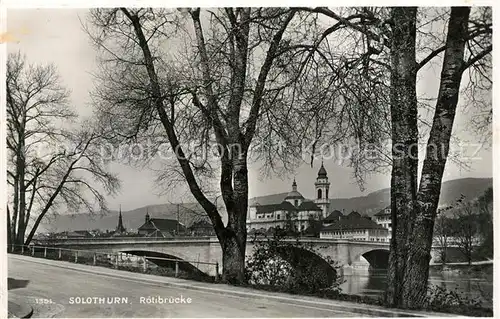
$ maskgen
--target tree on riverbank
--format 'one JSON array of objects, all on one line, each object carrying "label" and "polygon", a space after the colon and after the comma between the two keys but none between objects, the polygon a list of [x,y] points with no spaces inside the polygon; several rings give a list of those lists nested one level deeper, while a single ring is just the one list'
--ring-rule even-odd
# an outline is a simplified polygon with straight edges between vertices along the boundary
[{"label": "tree on riverbank", "polygon": [[[368,143],[374,150],[383,149],[377,158],[385,158],[391,170],[391,191],[392,233],[386,302],[389,306],[409,308],[422,308],[426,292],[433,232],[444,169],[449,158],[450,142],[459,98],[477,107],[481,123],[479,133],[490,136],[491,101],[488,97],[491,91],[491,37],[492,31],[491,8],[454,7],[443,11],[425,8],[405,7],[388,8],[365,8],[353,9],[343,16],[328,8],[309,8],[303,9],[332,18],[332,30],[340,26],[352,30],[350,39],[366,50],[345,55],[343,67],[347,65],[350,72],[344,75],[347,80],[356,73],[359,80],[351,83],[358,98],[354,113],[343,112],[356,130],[354,135],[359,144]],[[434,105],[422,101],[417,94],[417,80],[425,66],[436,62],[437,58],[442,56],[438,95]],[[383,161],[372,160],[371,151],[353,155],[356,171],[379,168]],[[419,181],[418,166],[419,162],[418,145],[425,136],[420,134],[423,126],[427,131],[426,149]],[[419,107],[429,107],[435,113],[430,123],[423,121],[419,115]],[[428,26],[436,22],[447,26],[444,36],[437,36]],[[389,138],[392,146],[388,152],[378,144],[385,137]],[[388,113],[378,105],[389,105],[390,109],[385,122],[376,117]],[[332,66],[332,74],[338,75],[339,64]],[[377,102],[381,98],[387,98],[383,103]],[[466,76],[468,81],[461,82]]]},{"label": "tree on riverbank", "polygon": [[[434,224],[444,170],[448,157],[451,135],[458,102],[462,77],[466,70],[477,63],[488,63],[489,58],[485,58],[491,51],[491,29],[488,30],[488,17],[477,29],[471,18],[471,9],[467,7],[453,7],[449,15],[446,39],[443,46],[432,52],[428,57],[418,64],[415,57],[416,50],[417,12],[416,8],[392,8],[391,17],[393,26],[391,54],[391,104],[393,161],[391,187],[392,224],[395,228],[391,242],[390,266],[388,280],[387,301],[396,306],[415,308],[422,307],[426,293]],[[418,143],[417,121],[418,117],[416,87],[418,70],[422,63],[436,56],[440,52],[444,52],[440,83],[440,87],[426,149],[419,186],[417,182],[418,154],[415,148]],[[473,49],[470,39],[476,40],[474,34],[480,33],[481,44]],[[402,147],[401,154],[394,146]]]},{"label": "tree on riverbank", "polygon": [[447,252],[449,245],[450,238],[453,233],[453,224],[449,217],[447,217],[444,213],[450,209],[440,209],[437,213],[436,222],[435,220],[434,236],[435,244],[439,245],[440,260],[441,264],[445,266],[447,259]]},{"label": "tree on riverbank", "polygon": [[493,203],[492,188],[488,188],[478,199],[472,200],[468,200],[463,196],[458,200],[454,208],[454,212],[452,221],[452,234],[458,248],[464,256],[469,264],[474,260],[482,260],[493,257],[493,234],[492,205]]},{"label": "tree on riverbank", "polygon": [[480,218],[480,225],[481,243],[478,249],[478,255],[484,258],[493,258],[494,233],[493,226],[493,188],[491,187],[485,191],[483,195],[478,198],[478,202]]},{"label": "tree on riverbank", "polygon": [[457,247],[464,256],[469,265],[471,265],[474,256],[473,255],[478,243],[479,229],[479,213],[477,203],[475,202],[466,201],[464,196],[457,201],[457,206],[454,213],[453,225],[453,236]]},{"label": "tree on riverbank", "polygon": [[[107,191],[113,193],[119,185],[115,176],[107,172],[96,148],[100,136],[90,129],[90,123],[84,124],[84,129],[71,130],[63,128],[70,123],[75,123],[76,117],[69,106],[69,92],[62,86],[54,65],[37,65],[29,64],[24,56],[19,53],[8,55],[6,84],[7,96],[7,168],[9,199],[7,206],[7,244],[25,245],[29,244],[42,220],[57,207],[63,206],[68,209],[77,209],[84,206],[90,212],[105,209],[103,191],[96,188],[97,183]],[[92,177],[96,182],[91,182]]]}]

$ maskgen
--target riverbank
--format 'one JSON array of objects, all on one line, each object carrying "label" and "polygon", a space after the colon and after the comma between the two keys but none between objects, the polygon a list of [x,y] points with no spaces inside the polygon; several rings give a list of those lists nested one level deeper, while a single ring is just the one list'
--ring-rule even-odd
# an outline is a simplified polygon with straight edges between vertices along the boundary
[{"label": "riverbank", "polygon": [[474,262],[469,265],[469,264],[465,262],[458,263],[440,264],[430,264],[430,270],[438,271],[442,271],[444,273],[449,273],[451,272],[465,274],[473,274],[478,275],[489,274],[493,273],[493,260],[486,260],[488,261]]},{"label": "riverbank", "polygon": [[[430,302],[438,309],[447,304],[450,312],[464,314],[455,307],[461,304],[471,305],[472,308],[476,307],[493,309],[493,269],[491,264],[473,265],[472,270],[466,265],[452,265],[451,270],[447,270],[443,271],[441,267],[430,266],[429,277],[429,288]],[[370,297],[376,299],[382,298],[387,284],[387,270],[380,270],[356,269],[348,275],[344,276],[344,282],[341,286],[342,292],[351,295],[360,295]]]}]

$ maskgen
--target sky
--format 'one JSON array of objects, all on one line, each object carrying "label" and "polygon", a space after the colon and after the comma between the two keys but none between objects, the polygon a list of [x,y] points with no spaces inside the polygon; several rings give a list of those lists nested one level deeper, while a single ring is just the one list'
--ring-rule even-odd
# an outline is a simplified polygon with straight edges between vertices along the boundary
[{"label": "sky", "polygon": [[[73,108],[82,116],[92,115],[89,93],[93,88],[92,72],[96,71],[96,52],[82,28],[80,20],[84,21],[86,9],[10,9],[7,24],[9,33],[13,35],[13,42],[8,43],[8,52],[20,51],[26,55],[28,60],[33,63],[54,63],[57,67],[64,85],[71,90],[71,100]],[[190,199],[183,187],[182,194],[174,192],[166,195],[158,196],[158,186],[154,184],[155,173],[146,169],[139,169],[118,163],[112,163],[110,169],[117,174],[122,181],[122,187],[120,193],[114,197],[107,197],[110,209],[118,209],[119,205],[125,210],[133,209],[147,205],[178,202],[180,197]],[[282,178],[275,177],[267,178],[259,175],[259,166],[251,163],[249,170],[249,196],[253,197],[290,191],[294,176],[297,181],[299,190],[306,198],[312,198],[314,193],[314,184],[319,166],[316,161],[313,168],[305,162],[294,173]],[[352,177],[352,169],[332,160],[323,162],[330,180],[330,198],[340,198],[362,196],[390,185],[390,174],[373,174],[367,180],[363,192]],[[469,162],[470,169],[466,170],[449,161],[446,167],[444,180],[449,180],[467,177],[492,177],[492,156],[491,149],[482,147]],[[430,68],[424,72],[434,72],[423,81],[419,81],[418,92],[430,96],[437,94],[439,78],[432,74],[439,74],[439,70]],[[460,138],[469,139],[469,132],[462,129],[470,120],[459,110],[453,132]],[[472,145],[467,151],[471,155],[477,151]]]}]

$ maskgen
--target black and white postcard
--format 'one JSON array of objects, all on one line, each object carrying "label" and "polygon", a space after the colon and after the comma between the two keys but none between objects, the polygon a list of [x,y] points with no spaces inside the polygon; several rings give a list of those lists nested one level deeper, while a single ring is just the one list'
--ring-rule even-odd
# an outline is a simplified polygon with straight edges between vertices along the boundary
[{"label": "black and white postcard", "polygon": [[162,318],[195,317],[224,318],[493,316],[494,221],[493,214],[493,3],[412,3],[413,7],[371,3],[286,3],[213,5],[128,2],[23,5],[12,2],[3,4],[1,42],[1,134],[2,234],[2,296],[5,318]]}]

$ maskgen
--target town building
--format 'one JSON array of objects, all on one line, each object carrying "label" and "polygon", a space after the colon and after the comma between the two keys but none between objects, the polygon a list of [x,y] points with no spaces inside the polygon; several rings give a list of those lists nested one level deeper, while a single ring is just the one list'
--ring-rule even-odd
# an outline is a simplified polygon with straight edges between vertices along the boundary
[{"label": "town building", "polygon": [[69,239],[86,238],[93,237],[91,233],[89,231],[85,230],[77,230],[73,231],[68,231],[57,233],[53,236],[54,238],[59,239]]},{"label": "town building", "polygon": [[321,230],[324,226],[322,222],[322,220],[309,220],[309,226],[302,232],[302,236],[319,238]]},{"label": "town building", "polygon": [[392,234],[392,227],[391,210],[390,206],[388,206],[381,210],[375,214],[374,213],[375,222],[388,230],[388,237],[390,238]]},{"label": "town building", "polygon": [[215,231],[213,225],[208,221],[204,220],[200,220],[195,222],[188,228],[188,233],[192,236],[216,236]]},{"label": "town building", "polygon": [[388,230],[375,222],[369,219],[362,217],[358,214],[351,214],[343,218],[341,218],[337,221],[322,228],[320,232],[320,239],[344,239],[360,241],[365,241],[388,242]]},{"label": "town building", "polygon": [[151,218],[148,212],[146,212],[145,219],[145,223],[138,228],[138,235],[140,236],[160,238],[168,238],[176,236],[174,235],[182,234],[186,233],[186,229],[184,225],[173,219]]}]

